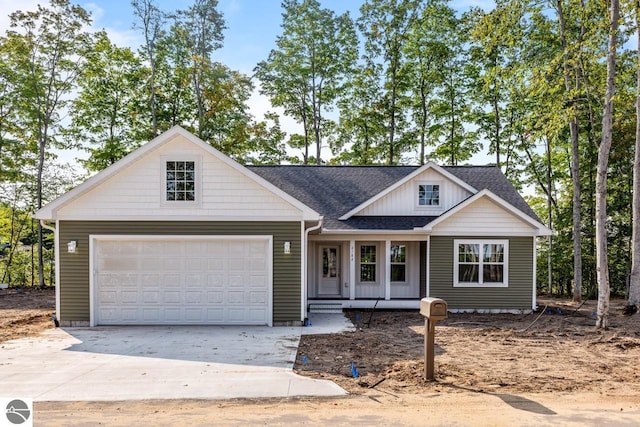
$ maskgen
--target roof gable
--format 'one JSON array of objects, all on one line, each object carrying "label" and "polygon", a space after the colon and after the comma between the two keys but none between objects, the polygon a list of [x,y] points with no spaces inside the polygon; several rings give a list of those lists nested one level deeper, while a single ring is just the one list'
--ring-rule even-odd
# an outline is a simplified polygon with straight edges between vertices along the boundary
[{"label": "roof gable", "polygon": [[449,234],[472,235],[476,234],[489,235],[493,234],[498,235],[502,234],[515,235],[521,234],[543,236],[552,234],[551,230],[543,224],[526,214],[487,189],[484,189],[449,210],[423,227],[421,229],[432,234]]},{"label": "roof gable", "polygon": [[[141,147],[36,212],[35,217],[39,219],[58,219],[62,216],[68,219],[89,218],[98,219],[102,216],[113,219],[138,216],[142,219],[159,215],[180,218],[191,216],[220,219],[225,216],[232,218],[238,216],[233,207],[235,201],[245,217],[261,217],[268,216],[316,220],[320,217],[318,213],[290,195],[231,159],[184,129],[176,126]],[[201,159],[201,202],[196,208],[176,205],[169,207],[161,206],[163,177],[164,173],[160,166],[163,155],[174,157],[190,156]]]},{"label": "roof gable", "polygon": [[[373,196],[367,200],[351,209],[338,219],[345,220],[353,216],[363,212],[366,208],[370,207],[379,201],[388,196],[392,193],[398,191],[404,187],[411,185],[411,181],[419,180],[421,176],[427,175],[429,171],[433,171],[444,179],[467,191],[472,194],[476,192],[475,188],[466,182],[448,172],[443,168],[429,161],[427,164],[419,168]],[[412,201],[404,201],[410,204],[406,208],[407,210],[414,205]],[[411,188],[409,191],[413,191]]]}]

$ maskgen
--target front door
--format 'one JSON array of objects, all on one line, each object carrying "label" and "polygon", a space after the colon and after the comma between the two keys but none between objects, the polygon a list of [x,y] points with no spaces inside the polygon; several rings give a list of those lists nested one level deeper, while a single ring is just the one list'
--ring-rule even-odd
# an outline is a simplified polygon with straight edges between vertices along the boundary
[{"label": "front door", "polygon": [[340,279],[340,261],[339,246],[320,246],[320,265],[318,283],[318,297],[337,297],[341,296]]}]

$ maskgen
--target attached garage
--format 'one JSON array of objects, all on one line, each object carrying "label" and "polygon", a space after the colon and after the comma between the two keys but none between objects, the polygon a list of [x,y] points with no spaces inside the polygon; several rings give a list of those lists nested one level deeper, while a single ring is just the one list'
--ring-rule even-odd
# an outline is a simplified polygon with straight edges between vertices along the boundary
[{"label": "attached garage", "polygon": [[90,286],[91,314],[90,325],[273,325],[272,236],[167,236],[95,235],[90,237],[92,282]]}]

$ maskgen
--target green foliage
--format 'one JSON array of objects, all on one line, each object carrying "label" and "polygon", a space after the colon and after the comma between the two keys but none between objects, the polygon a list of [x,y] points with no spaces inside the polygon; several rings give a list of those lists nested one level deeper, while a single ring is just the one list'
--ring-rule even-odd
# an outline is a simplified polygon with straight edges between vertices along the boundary
[{"label": "green foliage", "polygon": [[321,165],[321,151],[328,123],[323,114],[332,109],[337,98],[344,90],[344,84],[351,72],[357,55],[357,39],[353,24],[348,14],[338,16],[331,10],[321,8],[318,0],[286,0],[281,4],[284,10],[282,26],[283,31],[276,41],[277,48],[271,51],[267,60],[259,63],[255,70],[256,76],[261,82],[261,92],[269,97],[273,106],[282,107],[302,125],[305,139],[303,160],[306,164],[309,159],[309,138],[313,137],[316,148],[316,162]]},{"label": "green foliage", "polygon": [[81,163],[90,171],[99,171],[111,165],[138,146],[144,141],[139,137],[144,133],[137,130],[139,113],[136,109],[136,99],[140,92],[144,71],[139,60],[129,48],[119,48],[111,43],[104,32],[96,34],[96,41],[92,50],[87,54],[87,62],[78,79],[79,92],[72,102],[70,113],[72,119],[70,127],[66,130],[66,135],[71,145],[82,141],[86,144],[81,147],[90,153],[89,158]]}]

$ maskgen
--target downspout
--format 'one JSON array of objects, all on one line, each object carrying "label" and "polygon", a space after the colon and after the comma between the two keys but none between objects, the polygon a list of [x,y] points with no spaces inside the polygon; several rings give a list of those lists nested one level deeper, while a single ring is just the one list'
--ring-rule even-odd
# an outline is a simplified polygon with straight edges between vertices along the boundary
[{"label": "downspout", "polygon": [[309,228],[305,229],[304,234],[304,240],[302,244],[302,272],[303,276],[302,285],[302,299],[301,303],[302,319],[307,318],[307,305],[308,283],[307,265],[308,261],[307,257],[308,243],[308,237],[310,232],[318,230],[322,228],[323,224],[324,217],[320,215],[318,224]]},{"label": "downspout", "polygon": [[59,254],[58,246],[59,238],[58,229],[52,226],[46,224],[44,219],[40,219],[40,225],[45,229],[52,231],[54,234],[54,257],[55,279],[55,293],[56,315],[56,320],[59,321],[60,319],[60,290],[59,286],[60,278],[60,274],[59,267],[60,269]]}]

